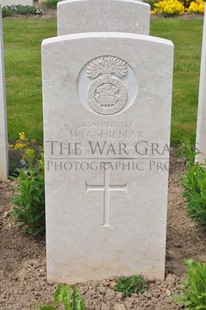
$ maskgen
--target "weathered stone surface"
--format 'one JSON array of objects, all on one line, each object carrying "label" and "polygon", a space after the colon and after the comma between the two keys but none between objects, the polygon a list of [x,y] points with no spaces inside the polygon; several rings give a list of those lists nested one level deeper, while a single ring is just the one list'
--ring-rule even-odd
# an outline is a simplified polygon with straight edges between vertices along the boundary
[{"label": "weathered stone surface", "polygon": [[148,4],[132,0],[126,0],[122,1],[118,0],[70,0],[68,1],[62,1],[58,3],[57,12],[57,23],[58,35],[63,35],[75,33],[94,32],[125,32],[132,33],[149,34],[150,20],[150,7]]},{"label": "weathered stone surface", "polygon": [[46,183],[47,237],[47,259],[48,281],[73,283],[108,278],[119,275],[143,274],[150,279],[160,279],[164,278],[168,176],[168,161],[169,153],[172,82],[173,60],[173,44],[169,41],[153,37],[124,33],[87,33],[64,36],[45,40],[42,47],[43,91]]},{"label": "weathered stone surface", "polygon": [[17,5],[32,6],[33,6],[33,0],[2,0],[1,2],[3,7],[6,6]]}]

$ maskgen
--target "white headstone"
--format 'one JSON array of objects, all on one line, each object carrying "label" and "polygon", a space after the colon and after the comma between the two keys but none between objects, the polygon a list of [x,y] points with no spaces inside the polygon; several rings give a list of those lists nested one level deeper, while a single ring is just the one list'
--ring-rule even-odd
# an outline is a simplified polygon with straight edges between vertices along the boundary
[{"label": "white headstone", "polygon": [[58,35],[63,35],[75,33],[96,32],[121,32],[145,34],[149,34],[150,22],[150,6],[145,3],[139,2],[135,0],[70,0],[68,1],[62,1],[58,3],[57,10],[57,25]]},{"label": "white headstone", "polygon": [[33,0],[1,0],[1,2],[3,7],[5,6],[18,5],[29,6],[33,6]]},{"label": "white headstone", "polygon": [[163,279],[165,266],[166,220],[167,209],[168,171],[172,84],[173,58],[173,45],[170,41],[147,36],[124,33],[85,33],[58,37],[45,40],[42,47],[43,95],[46,180],[47,246],[47,268],[49,281],[73,283],[107,278],[120,275],[142,274],[151,279]]},{"label": "white headstone", "polygon": [[[7,120],[6,101],[5,80],[4,59],[3,35],[2,15],[0,11],[0,178],[0,179],[5,180],[8,178],[8,147],[7,126]],[[1,10],[1,4],[0,6],[0,10]]]},{"label": "white headstone", "polygon": [[196,156],[196,161],[199,162],[205,162],[206,158],[206,8],[205,6],[204,23],[203,33],[202,48],[201,64],[200,75],[199,96],[198,103],[198,113],[197,120],[196,139],[196,146],[200,153]]}]

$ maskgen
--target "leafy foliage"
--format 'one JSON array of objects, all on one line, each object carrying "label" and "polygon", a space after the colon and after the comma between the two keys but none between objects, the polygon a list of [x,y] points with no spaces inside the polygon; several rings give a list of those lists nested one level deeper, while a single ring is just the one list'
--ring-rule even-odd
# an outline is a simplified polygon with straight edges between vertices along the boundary
[{"label": "leafy foliage", "polygon": [[188,269],[187,271],[186,278],[185,282],[182,283],[182,288],[180,288],[180,292],[181,294],[177,296],[174,296],[177,301],[181,304],[185,306],[185,309],[189,310],[193,310],[206,309],[206,263],[204,262],[196,262],[192,260],[187,260],[185,263]]},{"label": "leafy foliage", "polygon": [[63,1],[61,0],[45,0],[44,4],[49,8],[55,9],[57,6],[58,2]]},{"label": "leafy foliage", "polygon": [[183,197],[187,198],[187,212],[188,214],[191,218],[199,223],[206,229],[206,170],[205,166],[198,163],[192,165],[191,164],[187,166],[186,176],[185,174],[181,179],[182,184],[184,188]]},{"label": "leafy foliage", "polygon": [[145,291],[145,290],[148,286],[147,282],[142,276],[138,276],[122,277],[124,276],[117,278],[117,282],[114,288],[117,292],[118,291],[122,292],[124,297],[130,296],[134,293],[141,293]]},{"label": "leafy foliage", "polygon": [[149,4],[152,11],[154,8],[154,4],[159,1],[153,0],[145,0],[142,2]]},{"label": "leafy foliage", "polygon": [[182,142],[177,150],[177,154],[175,155],[182,157],[186,159],[187,165],[193,165],[195,160],[195,156],[200,153],[199,152],[195,147],[196,146],[192,144],[190,140],[186,140],[185,142]]},{"label": "leafy foliage", "polygon": [[16,169],[17,175],[10,178],[17,183],[16,189],[18,193],[16,196],[12,197],[11,201],[15,206],[10,212],[17,220],[17,225],[21,227],[26,225],[29,233],[35,236],[43,236],[45,233],[45,201],[44,178],[44,168],[42,147],[40,150],[39,148],[35,149],[33,143],[31,146],[29,141],[23,132],[19,133],[19,138],[15,144],[9,145],[10,154],[17,154],[17,157],[23,167]]},{"label": "leafy foliage", "polygon": [[42,306],[41,305],[40,310],[59,310],[62,305],[64,308],[64,310],[85,310],[85,305],[83,297],[81,297],[76,287],[74,289],[71,295],[71,289],[65,284],[61,284],[59,285],[58,285],[54,295],[54,305],[46,306]]},{"label": "leafy foliage", "polygon": [[25,134],[24,132],[20,132],[19,137],[15,143],[11,144],[8,145],[9,153],[9,174],[12,175],[16,173],[17,169],[28,168],[32,168],[39,164],[39,163],[44,164],[41,160],[43,156],[43,151],[42,146],[37,145],[35,139],[28,139]]},{"label": "leafy foliage", "polygon": [[35,236],[44,236],[45,232],[45,202],[44,179],[44,171],[41,167],[27,170],[23,169],[19,171],[19,176],[10,178],[18,184],[16,188],[19,193],[16,196],[12,197],[12,202],[15,206],[10,212],[17,220],[17,225],[21,227],[27,225],[27,232]]},{"label": "leafy foliage", "polygon": [[186,158],[187,161],[186,166],[186,174],[181,177],[181,182],[184,189],[183,193],[183,197],[187,199],[187,214],[194,220],[201,224],[206,229],[206,166],[199,163],[195,163],[195,157],[199,152],[191,145],[189,141],[185,142],[187,143],[181,145],[179,149],[179,155]]},{"label": "leafy foliage", "polygon": [[62,302],[64,306],[65,310],[70,310],[70,305],[71,295],[69,287],[66,285],[59,285],[56,290],[55,292],[54,299],[56,304],[60,304]]},{"label": "leafy foliage", "polygon": [[12,5],[10,6],[6,6],[2,8],[2,16],[5,17],[17,15],[41,15],[43,14],[43,10],[41,8],[32,6],[13,5]]},{"label": "leafy foliage", "polygon": [[71,310],[83,310],[85,309],[85,305],[84,300],[80,295],[77,289],[75,287],[74,290],[72,294],[72,299]]}]

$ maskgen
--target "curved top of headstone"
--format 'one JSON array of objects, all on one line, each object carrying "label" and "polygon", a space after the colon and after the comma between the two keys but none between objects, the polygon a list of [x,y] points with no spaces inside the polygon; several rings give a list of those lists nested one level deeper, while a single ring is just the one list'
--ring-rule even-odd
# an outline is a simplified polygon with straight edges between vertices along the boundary
[{"label": "curved top of headstone", "polygon": [[165,265],[166,222],[169,152],[172,88],[173,56],[173,45],[171,41],[140,34],[113,32],[94,32],[65,35],[43,41],[42,53],[43,100],[46,180],[47,236],[47,269],[48,281],[66,283],[71,285],[91,280],[101,280],[121,275],[141,274],[150,280],[164,279]]},{"label": "curved top of headstone", "polygon": [[89,32],[123,32],[149,35],[150,21],[150,7],[148,4],[134,0],[69,0],[67,1],[59,1],[57,8],[57,25],[58,35],[62,35]]}]

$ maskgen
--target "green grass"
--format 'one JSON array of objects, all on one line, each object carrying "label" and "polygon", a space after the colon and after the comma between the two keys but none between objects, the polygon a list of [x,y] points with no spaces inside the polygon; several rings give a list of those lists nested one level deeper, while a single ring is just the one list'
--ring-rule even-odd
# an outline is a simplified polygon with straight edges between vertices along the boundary
[{"label": "green grass", "polygon": [[122,293],[124,297],[128,297],[132,295],[134,293],[139,294],[137,293],[142,293],[147,289],[148,285],[147,281],[140,275],[132,275],[134,276],[126,277],[122,276],[117,279],[116,284],[114,287],[114,290],[121,292],[123,292]]},{"label": "green grass", "polygon": [[[42,106],[41,83],[41,54],[40,49],[42,40],[56,35],[56,19],[26,19],[21,18],[15,19],[4,19],[5,62],[6,72],[6,79],[8,111],[9,141],[16,140],[19,131],[24,131],[30,137],[42,141]],[[172,143],[177,143],[188,138],[194,141],[195,137],[197,108],[201,43],[203,19],[190,19],[168,18],[166,19],[155,19],[151,21],[151,35],[169,39],[173,41],[175,46],[175,56],[174,75],[173,98],[172,125]]]},{"label": "green grass", "polygon": [[202,36],[203,19],[188,19],[169,18],[165,19],[156,19],[151,22],[151,35],[159,36],[173,41],[175,48],[173,91],[172,127],[172,143],[177,143],[181,141],[184,141],[189,138],[193,142],[195,141],[197,112],[198,94],[200,68]]},{"label": "green grass", "polygon": [[35,138],[41,142],[42,140],[42,112],[41,67],[41,43],[43,39],[50,37],[56,36],[56,21],[53,19],[49,20],[39,19],[3,19],[4,35],[5,57],[6,82],[8,110],[8,121],[9,141],[17,140],[18,132],[23,131],[30,137]]}]

